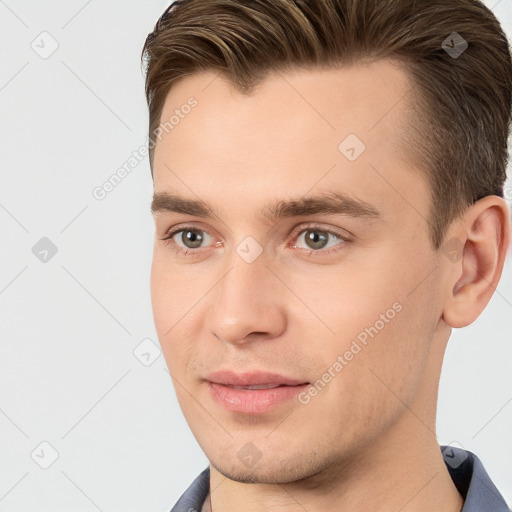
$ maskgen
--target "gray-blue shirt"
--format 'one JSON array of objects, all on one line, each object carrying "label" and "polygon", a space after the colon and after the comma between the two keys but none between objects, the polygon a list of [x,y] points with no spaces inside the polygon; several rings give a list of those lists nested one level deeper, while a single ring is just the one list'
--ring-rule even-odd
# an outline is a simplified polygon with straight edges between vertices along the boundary
[{"label": "gray-blue shirt", "polygon": [[[440,446],[445,463],[455,485],[465,501],[461,512],[512,512],[508,507],[506,502],[489,477],[479,458],[471,452],[460,448]],[[209,484],[210,470],[208,465],[196,478],[180,498],[170,512],[200,512],[209,492]]]}]

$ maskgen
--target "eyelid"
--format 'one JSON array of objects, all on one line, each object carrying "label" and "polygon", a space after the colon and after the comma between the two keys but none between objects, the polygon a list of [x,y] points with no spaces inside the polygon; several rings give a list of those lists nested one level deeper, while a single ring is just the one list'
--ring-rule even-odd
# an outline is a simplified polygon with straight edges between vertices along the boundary
[{"label": "eyelid", "polygon": [[[209,232],[210,231],[202,227],[189,224],[179,224],[175,225],[168,229],[160,239],[167,243],[172,242],[172,238],[177,234],[183,231],[197,231],[205,233],[212,238],[217,238]],[[199,252],[202,250],[206,249],[206,247],[202,247],[197,249],[184,249],[178,246],[180,250],[181,249],[191,251],[195,253]],[[218,241],[215,245],[219,245]]]},{"label": "eyelid", "polygon": [[341,239],[344,241],[349,241],[353,236],[346,231],[340,228],[335,229],[322,226],[320,223],[310,222],[311,223],[301,224],[292,230],[293,231],[289,234],[294,236],[300,234],[304,231],[315,229],[328,233]]},{"label": "eyelid", "polygon": [[159,239],[163,240],[167,239],[173,236],[180,231],[189,230],[201,231],[206,233],[211,236],[213,236],[210,230],[200,225],[196,225],[188,223],[183,223],[174,225],[165,231],[164,235]]}]

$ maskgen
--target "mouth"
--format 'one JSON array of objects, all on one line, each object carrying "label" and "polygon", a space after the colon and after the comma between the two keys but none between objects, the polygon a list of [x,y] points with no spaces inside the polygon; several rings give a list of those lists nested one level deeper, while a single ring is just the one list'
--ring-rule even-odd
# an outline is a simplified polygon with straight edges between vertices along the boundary
[{"label": "mouth", "polygon": [[302,380],[284,376],[279,374],[264,372],[243,373],[239,374],[229,371],[219,371],[208,375],[207,382],[210,391],[210,395],[218,405],[231,412],[243,414],[263,414],[271,411],[281,404],[290,400],[308,387],[310,383]]}]

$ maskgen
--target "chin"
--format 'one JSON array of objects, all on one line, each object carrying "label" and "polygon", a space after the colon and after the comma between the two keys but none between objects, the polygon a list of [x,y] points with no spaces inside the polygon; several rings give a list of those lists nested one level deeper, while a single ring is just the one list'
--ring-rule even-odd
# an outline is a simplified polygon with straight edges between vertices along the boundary
[{"label": "chin", "polygon": [[251,467],[247,466],[237,458],[234,460],[227,460],[225,455],[219,454],[218,461],[209,458],[210,464],[220,473],[231,480],[242,483],[275,484],[283,484],[312,478],[321,473],[330,466],[330,462],[327,456],[324,460],[313,454],[308,456],[299,454],[290,456],[287,460],[278,460],[271,454],[267,457],[264,456]]}]

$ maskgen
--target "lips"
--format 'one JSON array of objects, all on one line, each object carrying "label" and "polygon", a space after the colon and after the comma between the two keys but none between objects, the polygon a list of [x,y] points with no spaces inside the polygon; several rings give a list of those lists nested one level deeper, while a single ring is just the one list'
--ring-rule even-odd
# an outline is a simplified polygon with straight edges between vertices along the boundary
[{"label": "lips", "polygon": [[255,415],[261,415],[275,409],[278,405],[289,401],[309,386],[309,382],[284,376],[279,374],[266,372],[236,373],[229,371],[217,371],[208,375],[207,382],[210,394],[214,401],[225,409],[231,412]]}]

